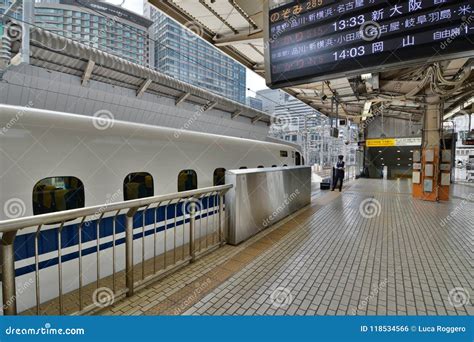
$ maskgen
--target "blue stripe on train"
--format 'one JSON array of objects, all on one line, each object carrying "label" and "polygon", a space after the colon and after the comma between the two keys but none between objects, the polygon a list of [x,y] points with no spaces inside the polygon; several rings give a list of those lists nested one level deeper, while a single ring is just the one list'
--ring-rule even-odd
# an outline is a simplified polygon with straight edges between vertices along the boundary
[{"label": "blue stripe on train", "polygon": [[[15,262],[24,259],[34,257],[35,253],[35,248],[34,244],[35,236],[35,232],[17,236],[14,243],[15,255]],[[59,250],[58,249],[58,227],[40,232],[38,240],[38,249],[39,255]],[[71,224],[73,225],[64,226],[62,232],[62,248],[77,246],[79,242],[79,238],[77,233],[79,224]],[[97,226],[98,220],[90,220],[88,225],[84,224],[82,228],[82,243],[97,240]],[[161,207],[147,210],[145,217],[145,225],[151,225],[155,222],[153,217],[157,215],[156,223],[164,222],[165,218],[165,205]],[[99,233],[100,238],[104,238],[112,235],[113,231],[113,216],[101,219]],[[171,204],[168,207],[168,211],[166,217],[167,221],[176,217],[182,217],[183,211],[182,203],[178,206]],[[125,214],[117,216],[115,231],[117,234],[125,231]],[[203,199],[201,209],[208,209],[208,203],[207,199],[209,198],[209,208],[217,206],[218,202],[214,196],[210,196]],[[35,263],[16,269],[16,276],[21,275],[35,271]],[[58,264],[58,256],[38,263],[40,269],[56,265]],[[136,213],[134,217],[134,229],[142,227],[144,212],[143,210]],[[62,256],[61,261],[63,262],[80,257],[78,252],[73,252]],[[97,252],[97,246],[92,247],[83,249],[82,254],[83,256]],[[100,245],[98,250],[104,250],[112,247],[112,242],[108,242]],[[134,239],[138,239],[142,237],[142,232],[134,233]],[[116,246],[125,242],[124,238],[116,240]],[[165,230],[164,225],[156,228],[156,232],[160,232]],[[201,215],[196,216],[196,219],[204,218],[208,216],[205,212]],[[167,225],[166,229],[174,228],[175,223],[173,222]],[[145,232],[145,236],[153,234],[154,230],[151,229]],[[184,223],[182,219],[175,222],[178,226]],[[212,210],[209,216],[216,214],[218,210]],[[190,221],[186,218],[185,223]]]}]

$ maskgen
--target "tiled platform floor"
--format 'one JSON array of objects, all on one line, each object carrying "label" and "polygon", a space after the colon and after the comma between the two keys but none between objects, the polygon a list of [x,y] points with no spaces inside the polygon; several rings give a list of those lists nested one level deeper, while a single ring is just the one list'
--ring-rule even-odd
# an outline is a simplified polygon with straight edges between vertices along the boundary
[{"label": "tiled platform floor", "polygon": [[412,200],[409,181],[361,180],[352,183],[342,192],[324,192],[313,198],[313,204],[293,217],[236,247],[226,246],[129,298],[116,303],[101,314],[181,314],[206,315],[427,315],[474,315],[472,300],[465,300],[474,295],[473,287],[474,203],[470,194],[471,188],[456,190],[461,196],[455,196],[449,203],[435,203]]}]

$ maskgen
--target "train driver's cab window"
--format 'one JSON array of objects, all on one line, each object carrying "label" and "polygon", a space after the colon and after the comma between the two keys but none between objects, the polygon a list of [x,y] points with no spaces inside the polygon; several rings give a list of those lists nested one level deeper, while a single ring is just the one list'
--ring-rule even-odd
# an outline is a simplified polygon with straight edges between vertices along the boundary
[{"label": "train driver's cab window", "polygon": [[299,152],[296,152],[295,155],[295,165],[301,165],[301,156]]},{"label": "train driver's cab window", "polygon": [[124,201],[154,196],[154,185],[153,178],[150,173],[142,172],[134,172],[136,173],[131,173],[126,176],[123,183],[124,195]]},{"label": "train driver's cab window", "polygon": [[62,176],[60,177],[53,177],[45,178],[36,183],[33,189],[33,211],[34,215],[37,215],[85,207],[85,202],[84,187],[81,180],[75,177]]},{"label": "train driver's cab window", "polygon": [[195,171],[193,170],[183,170],[179,173],[178,178],[178,192],[185,191],[187,191],[197,189],[197,175]]},{"label": "train driver's cab window", "polygon": [[214,186],[223,185],[225,184],[225,168],[216,168],[213,175],[213,184]]}]

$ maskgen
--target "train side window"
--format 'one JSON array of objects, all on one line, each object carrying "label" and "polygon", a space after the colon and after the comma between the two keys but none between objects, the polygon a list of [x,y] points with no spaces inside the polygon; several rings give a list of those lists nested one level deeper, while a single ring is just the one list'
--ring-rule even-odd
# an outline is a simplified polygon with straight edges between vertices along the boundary
[{"label": "train side window", "polygon": [[272,165],[272,167],[277,167],[277,165]]},{"label": "train side window", "polygon": [[263,165],[259,165],[259,166],[256,167],[258,168],[264,168],[264,166]]},{"label": "train side window", "polygon": [[217,168],[214,170],[213,179],[213,184],[214,186],[223,185],[225,184],[225,173],[226,169],[224,168]]},{"label": "train side window", "polygon": [[136,173],[131,173],[126,176],[123,182],[124,199],[125,201],[147,197],[152,197],[154,194],[154,185],[153,178],[150,173],[144,172],[134,172]]},{"label": "train side window", "polygon": [[178,192],[192,190],[197,189],[197,173],[193,170],[190,169],[186,170],[181,170],[178,176]]},{"label": "train side window", "polygon": [[280,157],[288,157],[288,151],[282,150],[280,150]]},{"label": "train side window", "polygon": [[296,152],[295,155],[295,165],[301,165],[301,156],[299,152]]},{"label": "train side window", "polygon": [[85,201],[84,186],[81,180],[75,177],[69,176],[62,176],[58,177],[51,177],[45,178],[36,183],[33,189],[33,211],[34,215],[49,213],[79,208],[83,208],[85,205]]},{"label": "train side window", "polygon": [[305,165],[305,160],[303,156],[301,158],[302,162],[301,165]]},{"label": "train side window", "polygon": [[238,169],[247,169],[247,167],[246,166],[242,166]]},{"label": "train side window", "polygon": [[287,167],[288,165],[287,164],[283,164],[283,167]]}]

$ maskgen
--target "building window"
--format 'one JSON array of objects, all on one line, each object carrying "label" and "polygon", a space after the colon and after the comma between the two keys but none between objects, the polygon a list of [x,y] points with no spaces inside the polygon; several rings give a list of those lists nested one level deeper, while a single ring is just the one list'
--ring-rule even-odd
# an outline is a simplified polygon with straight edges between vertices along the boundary
[{"label": "building window", "polygon": [[131,173],[126,176],[123,183],[124,197],[124,201],[130,200],[147,197],[150,197],[154,195],[154,185],[153,178],[150,173],[142,172],[138,172],[134,173]]},{"label": "building window", "polygon": [[192,190],[197,189],[197,175],[195,171],[193,170],[183,170],[179,173],[178,178],[178,192]]},{"label": "building window", "polygon": [[45,178],[36,183],[33,189],[33,211],[34,215],[37,215],[85,207],[84,206],[85,202],[84,187],[82,181],[75,177],[61,176],[63,177],[51,177]]},{"label": "building window", "polygon": [[216,168],[213,175],[213,184],[214,186],[223,185],[225,184],[225,168]]}]

